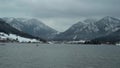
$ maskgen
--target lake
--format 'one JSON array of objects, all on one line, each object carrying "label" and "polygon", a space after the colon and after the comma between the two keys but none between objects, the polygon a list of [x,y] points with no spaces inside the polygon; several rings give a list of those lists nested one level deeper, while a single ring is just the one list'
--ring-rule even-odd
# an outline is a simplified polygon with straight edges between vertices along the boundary
[{"label": "lake", "polygon": [[4,44],[0,44],[0,68],[120,68],[120,46],[106,45],[86,45],[78,44],[80,45],[74,44],[39,44],[39,46],[36,46],[36,44],[31,44],[9,43],[5,43],[5,46]]}]

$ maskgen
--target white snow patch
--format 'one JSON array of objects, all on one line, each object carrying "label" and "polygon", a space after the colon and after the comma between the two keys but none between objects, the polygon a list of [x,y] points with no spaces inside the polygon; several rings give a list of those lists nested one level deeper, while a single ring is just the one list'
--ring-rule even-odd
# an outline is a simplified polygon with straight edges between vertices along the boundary
[{"label": "white snow patch", "polygon": [[14,34],[8,34],[10,35],[0,32],[0,38],[3,39],[8,39],[6,38],[13,39],[18,39],[19,42],[41,42],[38,40],[34,39],[26,38],[19,36],[18,36]]},{"label": "white snow patch", "polygon": [[81,44],[86,42],[84,41],[86,40],[81,40],[77,41],[70,41],[66,43],[76,44],[81,43]]},{"label": "white snow patch", "polygon": [[76,35],[73,37],[74,41],[77,37],[77,35]]}]

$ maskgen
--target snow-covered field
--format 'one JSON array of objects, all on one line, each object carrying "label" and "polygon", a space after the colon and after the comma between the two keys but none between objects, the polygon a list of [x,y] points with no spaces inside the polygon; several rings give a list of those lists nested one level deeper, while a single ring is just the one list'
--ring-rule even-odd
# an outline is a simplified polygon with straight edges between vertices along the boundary
[{"label": "snow-covered field", "polygon": [[41,42],[38,40],[34,39],[26,38],[19,36],[18,36],[14,34],[9,34],[9,35],[5,33],[1,32],[0,33],[0,39],[8,39],[6,38],[14,40],[16,39],[20,42]]}]

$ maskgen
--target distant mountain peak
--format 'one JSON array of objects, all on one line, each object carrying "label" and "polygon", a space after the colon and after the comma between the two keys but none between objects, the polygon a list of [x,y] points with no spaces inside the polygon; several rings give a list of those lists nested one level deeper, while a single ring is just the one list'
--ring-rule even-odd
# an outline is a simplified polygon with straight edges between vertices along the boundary
[{"label": "distant mountain peak", "polygon": [[82,22],[86,23],[90,24],[88,23],[94,23],[98,20],[94,18],[89,18],[87,19],[86,19]]},{"label": "distant mountain peak", "polygon": [[111,16],[107,16],[103,18],[109,19],[107,18],[114,18]]},{"label": "distant mountain peak", "polygon": [[0,33],[4,33],[9,35],[10,34],[14,35],[15,38],[15,34],[17,39],[17,35],[18,36],[31,39],[37,39],[43,41],[45,41],[43,39],[33,36],[30,34],[28,34],[24,32],[18,30],[10,25],[4,21],[5,20],[0,19]]},{"label": "distant mountain peak", "polygon": [[57,36],[60,36],[56,38],[59,40],[88,40],[98,37],[102,36],[107,35],[116,31],[119,29],[120,29],[120,20],[116,18],[109,16],[107,16],[99,20],[95,19],[93,19],[89,18],[83,21],[84,22],[79,22],[71,26],[69,29],[62,33]]},{"label": "distant mountain peak", "polygon": [[116,20],[120,20],[114,17],[108,16],[105,17],[101,19],[103,20],[107,20],[109,22]]},{"label": "distant mountain peak", "polygon": [[76,26],[80,26],[81,24],[81,26],[86,24],[86,23],[79,21],[81,22],[79,22],[73,25]]},{"label": "distant mountain peak", "polygon": [[45,24],[38,19],[34,18],[29,18],[31,19],[25,18],[8,18],[10,17],[6,18],[8,17],[2,19],[6,20],[5,21],[13,27],[21,31],[25,32],[34,36],[39,37],[46,39],[50,39],[54,37],[53,36],[57,34],[58,31],[57,31],[54,29]]}]

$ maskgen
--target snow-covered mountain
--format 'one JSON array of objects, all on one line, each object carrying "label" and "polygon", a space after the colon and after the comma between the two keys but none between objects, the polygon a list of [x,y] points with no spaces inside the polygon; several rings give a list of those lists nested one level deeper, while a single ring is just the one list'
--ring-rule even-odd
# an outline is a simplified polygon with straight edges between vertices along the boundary
[{"label": "snow-covered mountain", "polygon": [[100,37],[105,36],[106,36],[119,30],[120,30],[120,20],[116,18],[108,16],[106,17],[105,17],[99,20],[95,19],[87,19],[81,22],[80,21],[77,23],[73,25],[67,30],[66,31],[59,34],[57,34],[57,31],[49,27],[38,20],[37,19],[33,19],[17,18],[3,18],[6,22],[15,28],[21,31],[26,32],[29,34],[33,35],[34,36],[38,36],[45,39],[49,40],[54,38],[54,40],[69,41],[84,40],[89,40]]},{"label": "snow-covered mountain", "polygon": [[3,18],[6,22],[15,28],[21,31],[25,32],[34,36],[43,38],[44,39],[48,40],[52,38],[56,35],[57,31],[48,26],[44,24],[40,21],[36,19],[32,19],[20,18]]},{"label": "snow-covered mountain", "polygon": [[14,38],[18,39],[19,42],[23,41],[27,41],[36,42],[34,41],[38,42],[38,40],[42,42],[44,42],[46,41],[40,38],[36,37],[33,36],[18,30],[14,28],[7,23],[2,19],[0,19],[0,39],[16,39]]},{"label": "snow-covered mountain", "polygon": [[120,27],[120,20],[116,18],[108,16],[106,17],[105,17],[97,21],[97,20],[92,19],[88,19],[82,22],[79,22],[73,25],[67,30],[64,32],[60,34],[55,37],[55,40],[71,40],[69,41],[74,40],[90,40],[98,37],[107,35],[118,30],[119,29],[120,29],[119,25]]}]

